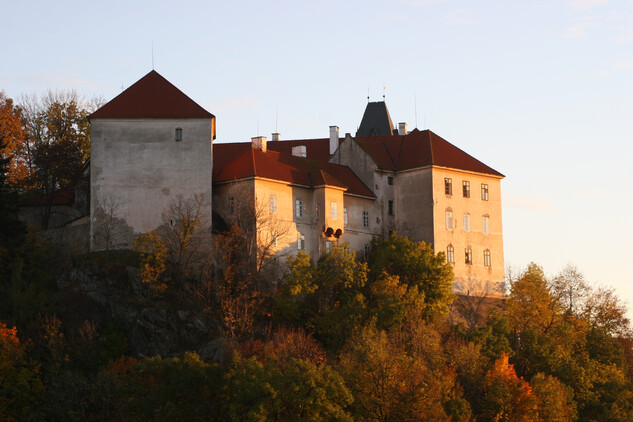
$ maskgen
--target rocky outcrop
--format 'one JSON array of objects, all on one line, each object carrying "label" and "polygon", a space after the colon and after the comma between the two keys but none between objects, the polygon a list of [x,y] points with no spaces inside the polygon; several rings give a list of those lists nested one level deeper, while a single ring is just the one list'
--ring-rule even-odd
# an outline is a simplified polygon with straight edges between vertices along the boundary
[{"label": "rocky outcrop", "polygon": [[167,357],[182,356],[185,351],[197,351],[204,359],[219,361],[223,359],[228,342],[218,337],[219,328],[217,323],[197,307],[192,292],[188,298],[186,293],[180,292],[173,296],[169,289],[164,296],[156,297],[151,291],[137,276],[137,268],[127,267],[114,276],[106,273],[96,264],[90,263],[74,269],[58,281],[59,287],[76,298],[76,302],[85,301],[89,303],[90,319],[98,322],[113,318],[121,322],[125,329],[129,346],[133,355],[140,358],[155,356]]}]

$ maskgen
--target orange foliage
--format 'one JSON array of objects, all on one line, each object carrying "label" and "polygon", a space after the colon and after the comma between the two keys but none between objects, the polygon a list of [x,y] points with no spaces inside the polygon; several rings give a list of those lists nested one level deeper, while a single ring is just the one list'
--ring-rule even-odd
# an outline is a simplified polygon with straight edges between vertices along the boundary
[{"label": "orange foliage", "polygon": [[7,177],[9,184],[18,184],[25,180],[29,173],[25,162],[19,158],[19,152],[24,146],[25,142],[26,132],[22,124],[20,110],[13,105],[13,100],[6,97],[4,91],[0,91],[0,135],[6,144],[0,152],[1,155],[10,158],[9,171]]},{"label": "orange foliage", "polygon": [[11,328],[7,328],[6,324],[0,321],[0,345],[8,345],[19,346],[20,342],[17,333],[17,328],[15,327]]},{"label": "orange foliage", "polygon": [[526,422],[536,420],[538,413],[538,400],[529,384],[521,377],[517,376],[513,365],[509,364],[509,356],[504,352],[501,357],[495,363],[493,368],[488,373],[485,380],[486,408],[484,412],[486,417],[491,420],[500,421],[524,421]]}]

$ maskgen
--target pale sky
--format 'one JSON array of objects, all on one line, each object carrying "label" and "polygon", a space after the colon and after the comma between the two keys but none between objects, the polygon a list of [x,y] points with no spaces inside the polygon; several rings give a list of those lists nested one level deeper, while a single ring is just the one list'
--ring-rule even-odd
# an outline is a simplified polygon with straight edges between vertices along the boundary
[{"label": "pale sky", "polygon": [[0,42],[0,87],[12,98],[53,89],[74,89],[85,97],[102,96],[108,101],[152,69],[152,43],[156,70],[217,117],[217,142],[241,141],[278,131],[284,139],[327,137],[329,125],[338,125],[342,133],[356,131],[369,95],[372,101],[381,100],[384,93],[394,123],[405,121],[410,129],[426,127],[507,176],[502,183],[505,254],[506,264],[521,268],[534,260],[551,276],[572,262],[592,283],[615,286],[620,297],[633,306],[633,234],[633,0],[510,1],[412,0],[376,1],[138,1],[4,1],[0,7],[4,32]]}]

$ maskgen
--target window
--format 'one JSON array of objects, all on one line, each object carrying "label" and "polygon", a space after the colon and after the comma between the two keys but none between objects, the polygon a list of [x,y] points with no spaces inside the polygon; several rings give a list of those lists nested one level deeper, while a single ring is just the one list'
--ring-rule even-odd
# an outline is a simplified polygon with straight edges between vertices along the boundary
[{"label": "window", "polygon": [[453,214],[451,209],[447,209],[445,212],[445,221],[446,229],[451,230],[453,229]]},{"label": "window", "polygon": [[347,208],[344,208],[344,227],[347,227],[348,225],[348,212]]},{"label": "window", "polygon": [[465,263],[467,264],[471,264],[473,263],[472,258],[472,249],[469,245],[465,250]]},{"label": "window", "polygon": [[454,248],[453,246],[449,244],[447,248],[447,262],[452,263],[456,262],[455,261],[454,258]]},{"label": "window", "polygon": [[175,141],[179,142],[182,141],[182,128],[176,128],[175,131]]},{"label": "window", "polygon": [[486,215],[482,217],[482,232],[485,234],[489,234],[490,227],[490,218]]},{"label": "window", "polygon": [[317,220],[320,219],[320,207],[318,201],[315,206],[315,217]]},{"label": "window", "polygon": [[332,241],[326,241],[325,244],[325,249],[326,253],[330,253],[332,249]]},{"label": "window", "polygon": [[469,232],[471,231],[471,218],[470,214],[464,214],[464,231]]},{"label": "window", "polygon": [[299,233],[297,236],[297,249],[301,251],[301,250],[305,250],[305,236]]},{"label": "window", "polygon": [[452,195],[452,179],[450,178],[445,178],[444,180],[445,194],[448,195]]},{"label": "window", "polygon": [[389,215],[393,215],[394,213],[394,204],[393,200],[389,200],[388,203],[388,213]]},{"label": "window", "polygon": [[364,247],[364,259],[366,262],[369,258],[371,250],[370,244],[365,244]]},{"label": "window", "polygon": [[489,197],[489,191],[488,184],[481,184],[481,199],[485,201],[488,201]]},{"label": "window", "polygon": [[231,195],[228,199],[228,209],[230,214],[232,214],[234,213],[235,205],[235,198],[232,196]]},{"label": "window", "polygon": [[468,181],[463,181],[463,197],[468,198],[470,198],[470,182]]},{"label": "window", "polygon": [[337,203],[335,202],[331,202],[331,219],[333,220],[337,220]]},{"label": "window", "polygon": [[303,200],[297,200],[299,199],[295,200],[295,216],[299,218],[302,218],[303,216],[303,210],[304,205]]},{"label": "window", "polygon": [[388,176],[387,179],[388,186],[389,185],[393,185],[394,178],[392,176]]},{"label": "window", "polygon": [[276,199],[277,199],[275,195],[271,195],[269,198],[270,213],[276,213],[277,211],[277,203]]},{"label": "window", "polygon": [[484,249],[484,265],[488,267],[492,266],[491,265],[491,257],[490,250],[486,249],[485,251]]},{"label": "window", "polygon": [[363,211],[363,226],[364,228],[368,228],[369,226],[369,215],[368,211]]}]

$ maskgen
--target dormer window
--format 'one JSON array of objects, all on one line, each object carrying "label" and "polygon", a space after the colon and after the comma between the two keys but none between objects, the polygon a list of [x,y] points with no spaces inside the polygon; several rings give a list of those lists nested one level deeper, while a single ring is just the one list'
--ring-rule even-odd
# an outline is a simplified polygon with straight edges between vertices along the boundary
[{"label": "dormer window", "polygon": [[182,141],[182,128],[176,128],[175,131],[175,141],[178,142]]}]

